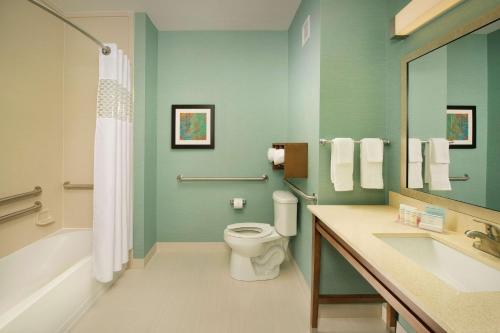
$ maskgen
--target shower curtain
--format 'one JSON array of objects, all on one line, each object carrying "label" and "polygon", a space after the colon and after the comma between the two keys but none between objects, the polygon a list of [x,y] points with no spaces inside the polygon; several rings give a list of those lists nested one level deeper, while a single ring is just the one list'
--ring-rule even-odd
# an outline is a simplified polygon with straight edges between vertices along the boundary
[{"label": "shower curtain", "polygon": [[93,266],[95,278],[101,282],[110,282],[113,278],[113,273],[120,271],[129,259],[129,251],[132,247],[132,134],[133,124],[131,96],[130,63],[123,51],[118,49],[116,44],[105,44],[111,48],[110,55],[104,55],[99,51],[99,79],[97,101],[97,111],[94,152],[94,189],[93,212]]}]

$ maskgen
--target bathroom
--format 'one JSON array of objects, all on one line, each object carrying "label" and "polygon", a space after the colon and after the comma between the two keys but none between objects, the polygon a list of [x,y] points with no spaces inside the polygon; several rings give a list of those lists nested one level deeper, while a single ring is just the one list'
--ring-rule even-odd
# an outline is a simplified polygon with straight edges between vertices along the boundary
[{"label": "bathroom", "polygon": [[[500,0],[290,0],[258,1],[172,0],[164,1],[0,0],[0,139],[3,154],[0,163],[0,332],[500,332],[500,260],[498,256],[500,205],[497,193],[500,138],[498,134],[498,66],[494,37],[500,15]],[[445,148],[450,163],[440,164],[447,180],[433,187],[424,176],[428,158],[423,151],[436,139],[446,139],[446,118],[432,115],[459,110],[469,115],[471,142]],[[352,138],[348,190],[335,181],[332,163],[334,139]],[[381,157],[376,170],[381,183],[368,187],[362,180],[361,147],[367,138],[376,138]],[[201,111],[203,138],[180,136],[183,109]],[[108,81],[121,83],[119,107],[125,117],[108,117],[109,103]],[[450,258],[431,267],[425,256],[443,250]],[[419,219],[435,216],[416,228],[411,220],[417,214]],[[468,276],[471,280],[447,280],[446,274]],[[115,137],[109,142],[109,120],[113,120]],[[413,240],[414,249],[407,254],[404,240]],[[422,146],[416,159],[408,150]]]}]

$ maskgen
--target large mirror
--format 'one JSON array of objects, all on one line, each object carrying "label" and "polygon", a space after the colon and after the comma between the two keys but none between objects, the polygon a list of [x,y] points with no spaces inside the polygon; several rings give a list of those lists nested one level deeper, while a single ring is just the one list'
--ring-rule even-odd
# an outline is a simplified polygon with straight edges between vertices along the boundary
[{"label": "large mirror", "polygon": [[[496,20],[442,46],[412,59],[407,64],[407,145],[406,182],[406,187],[422,192],[494,210],[500,211],[500,20]],[[449,165],[445,165],[447,153],[439,146],[439,142],[443,143],[443,139],[449,142]],[[435,180],[443,174],[450,180],[448,184],[442,180],[440,184],[433,183],[429,180],[431,171]],[[422,158],[421,171],[418,166],[419,153]],[[418,173],[421,172],[422,184],[419,184]],[[415,154],[417,145],[421,146],[421,151]],[[435,166],[448,169],[431,169]],[[432,138],[433,149],[429,142]]]}]

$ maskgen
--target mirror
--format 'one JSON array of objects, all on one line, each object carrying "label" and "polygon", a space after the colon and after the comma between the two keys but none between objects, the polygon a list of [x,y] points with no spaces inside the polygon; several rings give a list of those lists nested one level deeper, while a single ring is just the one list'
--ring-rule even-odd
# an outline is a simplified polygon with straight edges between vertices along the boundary
[{"label": "mirror", "polygon": [[413,59],[407,63],[407,111],[407,138],[417,138],[426,142],[431,138],[442,138],[450,141],[449,158],[449,174],[451,190],[431,190],[425,170],[430,159],[424,152],[430,144],[422,142],[421,149],[423,159],[422,170],[423,183],[422,188],[408,179],[417,172],[407,165],[406,187],[434,195],[459,201],[489,209],[500,211],[500,19],[491,23],[421,56]]}]

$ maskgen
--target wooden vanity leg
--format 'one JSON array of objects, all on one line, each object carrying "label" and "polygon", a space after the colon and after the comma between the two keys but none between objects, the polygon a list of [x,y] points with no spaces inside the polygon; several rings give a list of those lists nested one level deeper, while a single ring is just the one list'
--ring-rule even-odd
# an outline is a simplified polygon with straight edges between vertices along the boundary
[{"label": "wooden vanity leg", "polygon": [[395,328],[396,326],[396,312],[392,306],[388,303],[386,303],[386,327],[389,328]]},{"label": "wooden vanity leg", "polygon": [[311,299],[310,322],[311,328],[317,328],[318,326],[319,293],[320,271],[321,247],[321,236],[319,232],[316,227],[316,218],[313,214],[312,227],[312,264],[311,291]]}]

